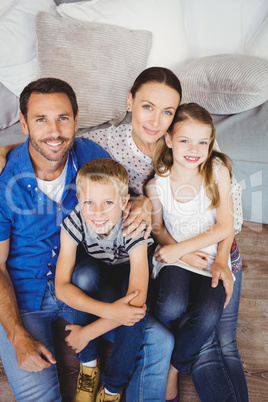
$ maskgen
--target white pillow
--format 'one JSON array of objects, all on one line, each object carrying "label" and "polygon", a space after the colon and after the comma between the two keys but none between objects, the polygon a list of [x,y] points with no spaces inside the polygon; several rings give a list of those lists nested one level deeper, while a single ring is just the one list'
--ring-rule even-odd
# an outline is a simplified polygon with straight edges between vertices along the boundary
[{"label": "white pillow", "polygon": [[57,7],[58,13],[62,16],[88,21],[104,23],[121,26],[133,30],[147,30],[153,33],[153,39],[152,48],[149,57],[147,66],[164,66],[172,69],[190,58],[189,48],[186,34],[182,9],[180,0],[94,0],[79,3],[67,4],[62,4]]},{"label": "white pillow", "polygon": [[131,31],[124,28],[112,25],[86,22],[68,18],[57,17],[45,12],[39,12],[36,18],[36,29],[38,41],[38,58],[41,77],[54,77],[67,81],[73,88],[76,93],[79,107],[79,128],[90,127],[104,123],[111,120],[121,121],[126,115],[126,101],[128,93],[136,77],[146,66],[148,55],[151,47],[152,35],[147,31]]},{"label": "white pillow", "polygon": [[0,106],[1,104],[0,111],[0,129],[3,129],[15,123],[19,120],[19,99],[2,84],[0,82]]},{"label": "white pillow", "polygon": [[257,56],[266,59],[268,59],[268,17],[267,17],[258,31],[249,43],[246,49],[246,53],[253,56]]},{"label": "white pillow", "polygon": [[188,38],[191,49],[191,53],[194,59],[211,55],[222,54],[238,54],[243,52],[248,41],[253,36],[267,14],[268,10],[268,0],[226,0],[222,1],[208,0],[182,0],[182,2]]},{"label": "white pillow", "polygon": [[242,112],[258,106],[268,100],[268,61],[257,57],[242,55],[217,55],[201,58],[191,62],[182,67],[174,70],[180,80],[182,85],[182,102],[195,102],[206,108],[211,114],[232,114]]},{"label": "white pillow", "polygon": [[9,89],[18,96],[26,85],[32,80],[36,78],[37,66],[36,62],[35,37],[35,31],[34,27],[35,17],[39,10],[44,10],[56,14],[56,6],[53,0],[18,0],[11,3],[11,7],[0,17],[0,49],[1,53],[0,60],[0,81]]}]

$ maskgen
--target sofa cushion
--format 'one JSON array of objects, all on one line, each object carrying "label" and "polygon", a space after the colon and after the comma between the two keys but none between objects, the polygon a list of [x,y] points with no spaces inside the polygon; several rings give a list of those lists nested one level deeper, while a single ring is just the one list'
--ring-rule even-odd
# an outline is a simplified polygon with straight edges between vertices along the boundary
[{"label": "sofa cushion", "polygon": [[182,87],[182,102],[195,102],[206,108],[211,114],[230,114],[237,113],[248,110],[261,104],[268,99],[268,61],[257,57],[244,55],[216,55],[198,59],[187,64],[175,70],[175,72],[181,81]]},{"label": "sofa cushion", "polygon": [[154,66],[164,66],[172,69],[190,58],[190,52],[186,32],[183,12],[180,0],[96,0],[67,4],[61,4],[57,9],[58,13],[64,17],[69,17],[91,22],[96,22],[116,25],[133,30],[147,30],[152,32],[153,38],[151,51],[149,55],[147,67]]},{"label": "sofa cushion", "polygon": [[38,41],[38,59],[41,78],[48,76],[62,79],[68,82],[76,92],[79,108],[79,128],[95,126],[111,120],[121,121],[125,115],[127,95],[136,77],[146,66],[148,56],[151,46],[152,34],[147,31],[131,31],[121,27],[104,24],[86,22],[69,18],[55,17],[49,13],[39,12],[36,18],[36,29]]},{"label": "sofa cushion", "polygon": [[0,111],[0,129],[3,129],[15,123],[19,120],[19,100],[17,96],[10,91],[0,82],[0,106],[1,104]]}]

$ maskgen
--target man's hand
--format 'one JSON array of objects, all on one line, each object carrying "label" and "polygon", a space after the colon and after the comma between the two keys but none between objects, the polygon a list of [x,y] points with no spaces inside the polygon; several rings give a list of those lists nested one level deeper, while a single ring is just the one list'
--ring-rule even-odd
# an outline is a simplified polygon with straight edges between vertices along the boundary
[{"label": "man's hand", "polygon": [[181,260],[186,263],[192,266],[193,267],[203,270],[203,269],[207,268],[209,254],[204,252],[199,251],[195,251],[197,252],[194,252],[183,255],[180,259]]},{"label": "man's hand", "polygon": [[18,364],[20,368],[29,372],[39,372],[46,368],[49,368],[51,365],[56,363],[56,361],[53,357],[52,353],[42,344],[35,339],[27,333],[22,336],[16,340],[14,348],[15,348],[17,359]]},{"label": "man's hand", "polygon": [[214,263],[211,268],[212,278],[212,288],[216,288],[220,279],[224,282],[223,283],[225,289],[226,297],[224,307],[225,308],[228,304],[232,296],[233,291],[234,281],[232,273],[228,265],[217,263],[219,262],[214,262]]},{"label": "man's hand", "polygon": [[120,299],[111,304],[111,312],[108,318],[120,324],[120,325],[131,326],[140,321],[145,316],[147,307],[145,304],[141,307],[136,307],[129,304],[131,300],[135,298],[138,294],[138,291],[135,291]]},{"label": "man's hand", "polygon": [[129,202],[127,206],[123,212],[123,219],[126,219],[122,225],[122,229],[125,229],[122,236],[126,236],[130,234],[132,238],[134,238],[145,229],[144,239],[148,238],[152,229],[152,221],[151,217],[152,205],[150,199],[142,195],[134,200]]}]

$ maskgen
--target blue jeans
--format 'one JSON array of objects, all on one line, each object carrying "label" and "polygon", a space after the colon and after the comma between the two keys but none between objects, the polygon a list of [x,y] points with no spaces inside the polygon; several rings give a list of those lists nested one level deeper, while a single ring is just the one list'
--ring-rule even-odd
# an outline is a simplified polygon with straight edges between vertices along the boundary
[{"label": "blue jeans", "polygon": [[248,394],[247,385],[237,346],[236,337],[237,322],[242,280],[242,271],[234,274],[236,278],[233,294],[230,302],[224,310],[219,324],[217,330],[211,336],[202,348],[197,359],[192,368],[192,377],[196,390],[201,402],[224,402],[228,401],[241,402],[248,402]]},{"label": "blue jeans", "polygon": [[216,288],[211,288],[211,278],[191,272],[177,266],[166,266],[161,269],[159,276],[159,294],[155,309],[155,315],[167,328],[171,329],[175,336],[175,345],[171,361],[172,365],[181,373],[189,373],[198,355],[200,349],[207,340],[213,331],[216,329],[222,314],[225,298],[225,291],[221,280]]},{"label": "blue jeans", "polygon": [[[171,355],[174,345],[174,339],[172,334],[160,323],[153,317],[149,316],[146,325],[144,338],[136,360],[134,370],[130,379],[129,385],[126,391],[128,402],[161,402],[165,401],[167,376]],[[15,396],[20,402],[57,402],[62,400],[59,388],[59,384],[56,366],[54,364],[49,368],[37,373],[33,373],[20,369],[17,364],[16,354],[14,349],[7,337],[2,325],[0,323],[0,355],[7,375]],[[21,312],[27,330],[50,350],[54,354],[53,338],[51,327],[51,322],[55,319],[61,316],[71,323],[76,321],[74,316],[76,312],[68,306],[56,299],[53,288],[53,284],[49,282],[43,302],[41,311],[29,312]],[[110,335],[114,335],[114,331],[111,331]]]},{"label": "blue jeans", "polygon": [[[107,370],[103,371],[101,380],[103,385],[111,392],[119,392],[127,386],[135,366],[136,359],[143,342],[147,313],[144,318],[132,326],[127,326],[121,325],[114,330],[114,334],[113,347]],[[125,296],[128,288],[130,267],[129,264],[111,266],[88,256],[76,266],[72,280],[90,296],[105,301],[111,299],[116,300]],[[91,350],[91,360],[97,357],[96,344],[91,342],[86,347]],[[89,323],[96,320],[95,316],[89,315]]]},{"label": "blue jeans", "polygon": [[[0,355],[9,381],[15,396],[17,400],[22,401],[54,402],[61,401],[56,365],[51,365],[50,368],[45,369],[41,372],[35,373],[31,373],[18,367],[15,350],[7,337],[2,325],[0,323]],[[53,321],[60,317],[64,318],[71,323],[82,323],[86,315],[71,308],[57,299],[55,295],[54,282],[49,279],[40,311],[28,311],[22,310],[20,311],[23,322],[26,329],[31,335],[45,345],[55,357],[52,330],[51,326]],[[80,361],[88,361],[87,349],[85,348],[78,356]]]}]

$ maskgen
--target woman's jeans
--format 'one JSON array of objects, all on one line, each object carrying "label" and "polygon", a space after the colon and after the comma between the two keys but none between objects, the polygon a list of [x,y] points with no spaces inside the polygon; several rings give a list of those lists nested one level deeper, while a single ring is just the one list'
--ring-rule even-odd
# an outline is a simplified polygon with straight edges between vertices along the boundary
[{"label": "woman's jeans", "polygon": [[171,361],[172,365],[181,373],[189,373],[198,356],[199,351],[211,334],[216,328],[222,315],[225,298],[225,291],[221,280],[216,288],[211,288],[211,278],[191,272],[177,266],[166,266],[161,269],[159,276],[159,293],[155,311],[156,316],[167,328],[171,329],[175,336],[175,345]]},{"label": "woman's jeans", "polygon": [[237,346],[236,337],[237,324],[242,280],[242,270],[234,274],[236,278],[232,297],[228,305],[224,310],[219,324],[217,329],[210,337],[200,350],[199,355],[192,368],[192,377],[196,390],[201,402],[228,402],[226,401],[244,402],[248,402],[248,394],[247,385]]}]

